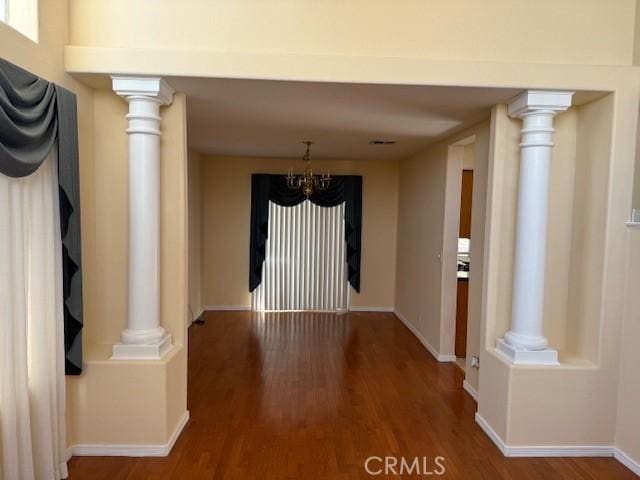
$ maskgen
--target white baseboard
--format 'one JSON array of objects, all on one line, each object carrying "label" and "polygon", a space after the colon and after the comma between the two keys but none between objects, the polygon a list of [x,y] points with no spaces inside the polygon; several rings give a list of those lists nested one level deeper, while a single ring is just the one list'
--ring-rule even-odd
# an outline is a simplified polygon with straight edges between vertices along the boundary
[{"label": "white baseboard", "polygon": [[620,449],[615,448],[613,454],[614,458],[624,465],[636,475],[640,476],[640,462],[636,461]]},{"label": "white baseboard", "polygon": [[189,411],[186,411],[166,444],[154,445],[140,445],[136,444],[132,445],[112,444],[81,444],[72,446],[70,449],[73,456],[111,456],[134,457],[164,457],[169,454],[189,419]]},{"label": "white baseboard", "polygon": [[385,312],[389,313],[394,312],[394,308],[392,307],[376,307],[356,306],[352,306],[347,310],[354,312]]},{"label": "white baseboard", "polygon": [[190,327],[193,323],[196,320],[203,314],[205,310],[202,306],[199,311],[200,312],[194,312],[190,304],[189,307],[190,315],[193,315],[193,317],[189,319],[187,327]]},{"label": "white baseboard", "polygon": [[438,354],[437,358],[439,362],[455,362],[457,357],[454,355],[442,354]]},{"label": "white baseboard", "polygon": [[204,311],[247,311],[251,310],[251,306],[240,306],[220,305],[204,305]]},{"label": "white baseboard", "polygon": [[429,352],[437,361],[442,362],[453,362],[457,359],[455,355],[450,355],[440,354],[423,336],[411,322],[406,319],[399,311],[395,310],[393,312],[395,316],[403,322],[403,323],[425,347]]},{"label": "white baseboard", "polygon": [[640,465],[614,446],[604,445],[589,445],[585,446],[577,445],[544,445],[522,446],[513,446],[507,445],[480,414],[476,411],[475,418],[476,422],[499,449],[505,457],[614,457],[637,475],[640,471]]},{"label": "white baseboard", "polygon": [[478,402],[478,393],[476,389],[465,379],[463,382],[463,389],[468,392],[475,401]]},{"label": "white baseboard", "polygon": [[610,446],[584,446],[562,445],[555,445],[549,446],[545,445],[543,446],[507,446],[505,456],[508,457],[612,457],[615,449]]},{"label": "white baseboard", "polygon": [[506,446],[500,437],[486,421],[477,411],[475,414],[475,421],[481,428],[485,433],[493,442],[501,452],[502,454],[506,456]]}]

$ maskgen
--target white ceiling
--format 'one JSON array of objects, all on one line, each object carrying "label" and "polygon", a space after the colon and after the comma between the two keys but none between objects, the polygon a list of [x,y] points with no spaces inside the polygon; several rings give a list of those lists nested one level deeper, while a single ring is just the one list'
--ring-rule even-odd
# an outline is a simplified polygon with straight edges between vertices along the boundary
[{"label": "white ceiling", "polygon": [[[520,91],[513,89],[320,83],[306,82],[197,78],[171,78],[170,82],[174,88],[187,94],[188,139],[190,147],[202,153],[218,155],[297,158],[304,154],[304,147],[300,142],[307,139],[316,142],[312,150],[312,158],[353,160],[364,159],[399,159],[412,155],[437,140],[487,118],[492,105],[506,101]],[[397,140],[395,145],[377,146],[367,143],[372,139]]]}]

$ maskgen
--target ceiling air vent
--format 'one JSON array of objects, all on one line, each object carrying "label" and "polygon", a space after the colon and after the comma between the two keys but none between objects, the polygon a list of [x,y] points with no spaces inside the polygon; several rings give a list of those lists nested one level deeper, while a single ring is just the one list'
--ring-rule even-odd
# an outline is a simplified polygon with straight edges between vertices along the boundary
[{"label": "ceiling air vent", "polygon": [[398,142],[395,140],[372,139],[371,139],[368,143],[371,145],[392,145]]}]

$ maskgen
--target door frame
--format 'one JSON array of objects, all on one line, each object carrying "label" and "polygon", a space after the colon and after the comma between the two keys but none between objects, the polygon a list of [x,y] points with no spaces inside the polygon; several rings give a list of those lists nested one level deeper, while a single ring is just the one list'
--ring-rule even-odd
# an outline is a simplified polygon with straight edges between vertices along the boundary
[{"label": "door frame", "polygon": [[456,361],[455,348],[456,315],[457,305],[457,250],[460,219],[460,208],[461,200],[463,161],[465,149],[476,143],[476,135],[471,135],[449,145],[447,156],[443,229],[441,253],[440,347],[440,353],[451,361]]}]

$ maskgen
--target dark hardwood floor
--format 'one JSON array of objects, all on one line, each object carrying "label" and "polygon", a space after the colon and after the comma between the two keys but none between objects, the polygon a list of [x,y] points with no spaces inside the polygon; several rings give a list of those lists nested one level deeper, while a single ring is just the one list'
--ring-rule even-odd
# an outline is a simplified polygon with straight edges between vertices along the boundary
[{"label": "dark hardwood floor", "polygon": [[[611,458],[505,458],[474,422],[475,402],[462,388],[462,373],[452,364],[437,363],[403,324],[391,314],[353,313],[342,316],[306,313],[254,314],[247,312],[208,312],[205,325],[193,325],[190,330],[188,405],[192,416],[170,455],[165,458],[104,458],[74,457],[69,463],[71,480],[164,479],[305,479],[398,478],[503,479],[621,479],[636,478],[630,471]],[[440,471],[434,461],[436,456],[444,456],[445,475],[368,475],[363,466],[369,456],[403,456],[411,463],[414,457],[427,457],[425,470]],[[371,471],[379,471],[381,463],[375,460],[369,464]]]}]

